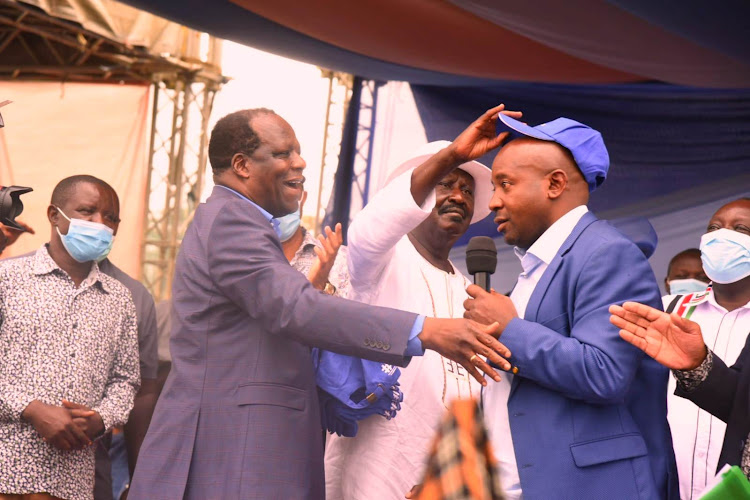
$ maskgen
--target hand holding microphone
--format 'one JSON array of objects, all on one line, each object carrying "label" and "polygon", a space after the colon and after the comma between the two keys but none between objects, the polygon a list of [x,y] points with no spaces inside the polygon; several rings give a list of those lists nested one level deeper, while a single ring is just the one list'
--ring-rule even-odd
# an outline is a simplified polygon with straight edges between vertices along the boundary
[{"label": "hand holding microphone", "polygon": [[497,250],[494,242],[491,238],[484,236],[478,236],[472,238],[469,242],[466,253],[466,262],[468,272],[473,275],[475,284],[468,287],[467,292],[471,297],[464,302],[464,318],[471,319],[479,323],[486,324],[497,323],[502,331],[513,318],[518,317],[515,307],[509,297],[495,292],[490,286],[490,277],[495,271],[497,263]]}]

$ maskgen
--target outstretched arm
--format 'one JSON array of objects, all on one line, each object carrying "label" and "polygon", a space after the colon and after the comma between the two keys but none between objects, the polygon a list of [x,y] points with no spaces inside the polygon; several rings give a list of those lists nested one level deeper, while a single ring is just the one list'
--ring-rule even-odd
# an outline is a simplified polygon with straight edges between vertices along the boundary
[{"label": "outstretched arm", "polygon": [[690,370],[699,366],[706,357],[707,351],[699,325],[674,313],[668,314],[652,307],[635,302],[625,302],[623,306],[613,305],[609,308],[611,315],[610,322],[621,329],[619,333],[622,338],[640,349],[661,364],[671,369],[678,370]]},{"label": "outstretched arm", "polygon": [[726,422],[738,397],[737,392],[741,370],[750,360],[750,336],[734,366],[728,368],[722,360],[709,351],[705,345],[699,325],[674,313],[668,314],[640,303],[627,302],[621,306],[613,306],[609,309],[612,314],[610,321],[619,328],[621,337],[642,350],[657,361],[672,369],[678,382],[676,394],[692,401],[705,410]]}]

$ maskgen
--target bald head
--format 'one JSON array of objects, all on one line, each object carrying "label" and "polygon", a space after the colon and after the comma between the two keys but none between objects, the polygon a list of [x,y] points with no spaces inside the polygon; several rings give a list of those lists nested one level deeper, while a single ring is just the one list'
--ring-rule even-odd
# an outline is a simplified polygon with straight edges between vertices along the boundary
[{"label": "bald head", "polygon": [[499,225],[498,230],[504,234],[506,242],[526,249],[558,219],[575,207],[587,204],[589,197],[588,185],[569,151],[556,143],[528,138],[520,138],[514,140],[502,148],[494,160],[492,170],[492,180],[495,190],[489,207],[496,212],[495,220]]},{"label": "bald head", "polygon": [[745,197],[738,199],[726,204],[717,210],[717,211],[711,218],[707,227],[707,232],[713,231],[719,229],[728,229],[746,234],[750,234],[750,198]]}]

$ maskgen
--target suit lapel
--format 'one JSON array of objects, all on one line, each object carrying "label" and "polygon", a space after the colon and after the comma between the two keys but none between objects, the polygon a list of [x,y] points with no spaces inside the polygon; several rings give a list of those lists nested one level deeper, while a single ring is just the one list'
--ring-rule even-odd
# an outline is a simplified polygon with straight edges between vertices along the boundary
[{"label": "suit lapel", "polygon": [[[537,323],[539,311],[542,305],[542,300],[546,293],[553,279],[561,265],[565,256],[585,229],[594,222],[598,220],[590,211],[583,215],[548,266],[533,291],[529,299],[524,316],[524,320]],[[514,377],[512,383],[510,394],[511,397],[520,382],[521,378]]]}]

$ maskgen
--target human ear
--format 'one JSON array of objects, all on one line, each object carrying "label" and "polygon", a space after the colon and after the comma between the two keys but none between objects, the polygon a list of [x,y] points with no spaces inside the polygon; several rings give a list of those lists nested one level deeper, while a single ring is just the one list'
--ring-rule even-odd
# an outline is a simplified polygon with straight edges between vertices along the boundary
[{"label": "human ear", "polygon": [[232,156],[231,165],[232,171],[241,178],[245,179],[249,177],[248,159],[247,156],[242,153],[237,153]]},{"label": "human ear", "polygon": [[49,222],[54,226],[57,226],[57,222],[59,215],[59,210],[54,205],[50,204],[47,209],[47,214]]},{"label": "human ear", "polygon": [[562,195],[568,186],[568,177],[564,170],[560,169],[556,169],[548,174],[549,184],[547,196],[551,199],[555,199]]}]

